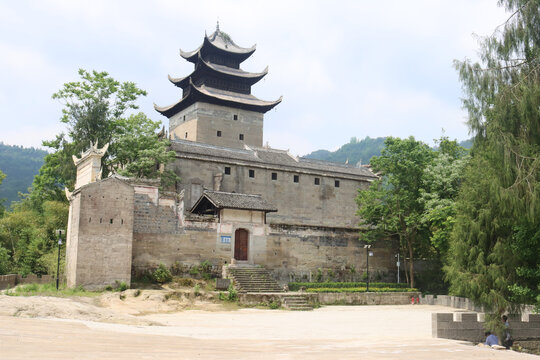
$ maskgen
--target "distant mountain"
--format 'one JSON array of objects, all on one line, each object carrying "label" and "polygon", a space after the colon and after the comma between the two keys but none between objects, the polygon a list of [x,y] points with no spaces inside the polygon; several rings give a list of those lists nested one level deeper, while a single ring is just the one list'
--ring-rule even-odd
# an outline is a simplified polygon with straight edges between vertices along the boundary
[{"label": "distant mountain", "polygon": [[342,146],[337,150],[333,152],[326,150],[317,150],[303,157],[314,159],[323,160],[340,163],[344,163],[348,161],[349,164],[356,164],[359,162],[362,164],[368,164],[372,156],[379,156],[384,145],[385,138],[381,137],[377,138],[373,138],[367,137],[362,140],[358,140],[355,136],[350,141],[350,142]]},{"label": "distant mountain", "polygon": [[0,142],[0,169],[6,176],[0,187],[0,199],[6,199],[3,205],[7,208],[12,201],[19,201],[18,192],[26,193],[31,185],[34,177],[39,171],[44,162],[44,158],[47,152],[43,150],[32,148],[25,148],[21,146],[14,146],[6,145]]},{"label": "distant mountain", "polygon": [[[333,152],[326,150],[317,150],[303,157],[307,158],[330,161],[340,163],[344,163],[348,160],[348,164],[355,164],[359,162],[362,164],[368,164],[372,156],[380,156],[381,152],[384,147],[384,137],[374,138],[367,137],[362,140],[358,140],[355,136],[350,141],[350,142],[342,146],[337,150]],[[466,149],[472,148],[472,138],[458,143]]]}]

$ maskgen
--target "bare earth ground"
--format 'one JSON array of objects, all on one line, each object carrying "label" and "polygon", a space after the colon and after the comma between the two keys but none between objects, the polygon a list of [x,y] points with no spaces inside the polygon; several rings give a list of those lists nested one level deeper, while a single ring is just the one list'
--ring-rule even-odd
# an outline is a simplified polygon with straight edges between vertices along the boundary
[{"label": "bare earth ground", "polygon": [[[447,307],[417,305],[399,306],[328,306],[308,312],[252,309],[228,310],[222,306],[194,299],[166,300],[162,292],[146,290],[136,298],[128,291],[125,300],[119,299],[118,293],[111,293],[95,299],[82,298],[68,299],[48,297],[15,297],[0,295],[0,359],[279,359],[460,359],[540,359],[538,356],[479,347],[469,343],[431,337],[431,312],[449,312],[455,310]],[[182,310],[187,308],[207,310]]]}]

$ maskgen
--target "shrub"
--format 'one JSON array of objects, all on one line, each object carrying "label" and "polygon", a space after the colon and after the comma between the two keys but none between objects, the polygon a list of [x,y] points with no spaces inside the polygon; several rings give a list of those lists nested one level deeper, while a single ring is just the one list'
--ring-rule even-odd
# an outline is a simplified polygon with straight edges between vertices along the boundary
[{"label": "shrub", "polygon": [[172,279],[172,275],[168,268],[164,265],[165,264],[160,263],[157,269],[152,273],[152,277],[154,281],[160,284],[167,283],[165,282],[170,282]]},{"label": "shrub", "polygon": [[281,304],[279,300],[273,300],[268,303],[268,307],[271,309],[279,309],[281,306]]}]

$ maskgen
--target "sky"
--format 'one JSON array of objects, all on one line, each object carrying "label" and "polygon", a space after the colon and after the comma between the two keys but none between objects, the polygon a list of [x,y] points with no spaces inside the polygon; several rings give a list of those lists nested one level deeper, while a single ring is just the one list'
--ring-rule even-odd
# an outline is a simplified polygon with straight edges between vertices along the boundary
[{"label": "sky", "polygon": [[430,144],[443,134],[453,139],[464,140],[470,137],[465,121],[467,116],[460,99],[463,95],[457,72],[453,66],[453,60],[478,59],[478,36],[491,35],[509,16],[496,5],[496,0],[441,0],[329,1],[309,0],[189,1],[51,0],[33,1],[0,1],[0,141],[6,144],[40,147],[42,140],[52,139],[67,128],[60,122],[62,103],[50,97],[66,83],[78,80],[78,69],[106,71],[118,81],[132,81],[149,94],[138,101],[141,111],[168,127],[168,119],[155,111],[152,105],[167,106],[181,99],[181,90],[168,81],[167,76],[182,77],[192,73],[193,65],[179,57],[179,49],[190,52],[202,44],[205,32],[212,34],[218,20],[221,28],[241,47],[257,46],[256,52],[240,66],[246,71],[259,72],[269,65],[269,74],[252,88],[252,93],[262,100],[274,100],[283,95],[283,102],[265,115],[264,142],[275,148],[288,150],[295,155],[304,155],[319,149],[335,150],[353,138],[389,136],[402,137],[411,136]]}]

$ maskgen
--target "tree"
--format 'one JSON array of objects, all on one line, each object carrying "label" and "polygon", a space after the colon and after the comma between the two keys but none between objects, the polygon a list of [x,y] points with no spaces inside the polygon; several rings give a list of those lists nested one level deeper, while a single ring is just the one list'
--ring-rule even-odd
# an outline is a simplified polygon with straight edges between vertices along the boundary
[{"label": "tree", "polygon": [[424,205],[424,212],[422,216],[422,220],[428,228],[430,232],[430,241],[433,248],[437,253],[437,259],[443,261],[446,257],[449,245],[449,238],[455,221],[457,196],[461,185],[464,172],[464,168],[469,160],[468,151],[457,143],[457,141],[450,141],[447,137],[442,137],[438,142],[439,146],[436,155],[430,163],[426,166],[422,180],[421,199]]},{"label": "tree", "polygon": [[[540,224],[540,33],[540,0],[500,0],[498,4],[513,12],[508,20],[491,35],[481,41],[481,64],[468,61],[456,62],[466,95],[464,105],[469,114],[468,125],[475,136],[470,163],[467,167],[463,185],[458,198],[456,222],[452,231],[449,261],[445,269],[452,294],[464,296],[484,305],[491,314],[490,327],[506,310],[516,310],[519,302],[539,302],[540,264],[538,253],[540,246],[539,228]],[[531,248],[535,255],[530,254]]]},{"label": "tree", "polygon": [[44,141],[43,145],[56,150],[45,157],[45,163],[34,180],[30,201],[39,207],[44,200],[65,201],[64,187],[72,188],[75,182],[76,170],[71,159],[72,155],[78,155],[89,147],[91,141],[101,144],[110,143],[109,149],[103,160],[103,177],[112,172],[118,172],[132,176],[159,177],[158,166],[174,160],[174,152],[167,150],[169,143],[165,138],[158,139],[157,131],[161,123],[153,121],[141,113],[126,118],[126,112],[139,108],[135,101],[141,96],[145,96],[146,92],[140,89],[132,82],[119,82],[110,77],[108,73],[94,71],[90,72],[80,69],[79,74],[81,81],[66,83],[61,90],[53,94],[53,98],[61,101],[64,105],[61,121],[69,126],[67,134],[61,133],[54,140]]},{"label": "tree", "polygon": [[357,213],[361,219],[360,225],[363,229],[360,236],[362,240],[371,242],[378,238],[395,236],[399,237],[400,250],[409,257],[409,272],[410,286],[414,288],[414,258],[425,250],[426,228],[421,220],[424,209],[420,196],[424,171],[434,156],[433,151],[425,144],[410,137],[406,139],[401,139],[389,137],[385,141],[385,146],[380,156],[372,158],[371,164],[374,171],[382,174],[382,180],[374,181],[368,190],[359,190],[359,194],[356,200],[359,208]]},{"label": "tree", "polygon": [[[3,205],[4,199],[0,199],[0,218],[1,218],[4,212],[4,208]],[[1,185],[6,176],[0,169],[0,185]]]}]

